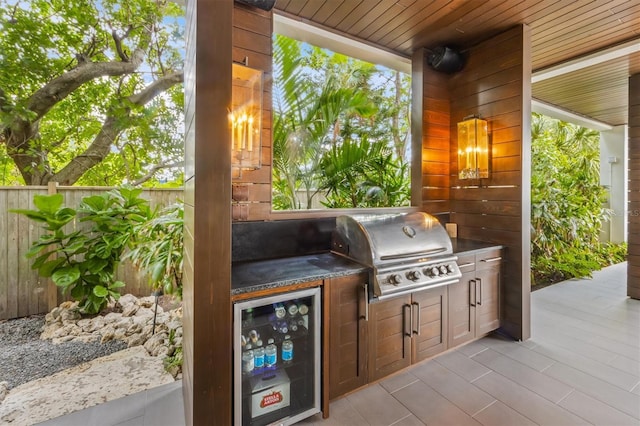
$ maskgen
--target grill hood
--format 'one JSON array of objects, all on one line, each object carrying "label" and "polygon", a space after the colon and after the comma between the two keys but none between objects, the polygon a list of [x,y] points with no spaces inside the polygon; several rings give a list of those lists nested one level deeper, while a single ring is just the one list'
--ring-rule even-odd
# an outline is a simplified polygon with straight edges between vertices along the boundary
[{"label": "grill hood", "polygon": [[444,228],[435,217],[423,212],[413,212],[404,214],[339,216],[336,220],[336,232],[340,238],[334,239],[334,251],[341,253],[368,266],[381,266],[401,262],[410,262],[425,258],[438,257],[452,254],[452,243]]}]

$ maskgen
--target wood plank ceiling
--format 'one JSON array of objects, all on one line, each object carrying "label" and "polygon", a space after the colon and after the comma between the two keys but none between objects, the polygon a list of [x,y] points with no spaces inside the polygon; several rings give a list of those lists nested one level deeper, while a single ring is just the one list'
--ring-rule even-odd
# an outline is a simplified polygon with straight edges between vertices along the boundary
[{"label": "wood plank ceiling", "polygon": [[[532,30],[532,67],[534,72],[632,40],[640,41],[640,2],[628,0],[362,0],[277,0],[275,7],[277,13],[410,57],[414,50],[421,47],[432,48],[443,45],[454,46],[463,50],[495,35],[517,24],[526,23]],[[614,60],[585,68],[538,82],[533,85],[533,97],[547,103],[613,125],[627,124],[628,76],[640,72],[640,51]]]}]

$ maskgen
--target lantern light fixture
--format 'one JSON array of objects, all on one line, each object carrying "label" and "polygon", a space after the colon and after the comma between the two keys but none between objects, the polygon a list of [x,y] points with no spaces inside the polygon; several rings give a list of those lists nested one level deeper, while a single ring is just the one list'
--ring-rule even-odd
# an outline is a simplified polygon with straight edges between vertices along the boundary
[{"label": "lantern light fixture", "polygon": [[231,164],[233,168],[254,170],[261,168],[261,130],[263,79],[263,72],[234,62],[232,72],[232,105],[229,112],[229,121],[231,137],[232,159]]},{"label": "lantern light fixture", "polygon": [[457,124],[458,134],[458,175],[459,179],[474,179],[489,178],[489,146],[487,121],[474,116],[468,116]]}]

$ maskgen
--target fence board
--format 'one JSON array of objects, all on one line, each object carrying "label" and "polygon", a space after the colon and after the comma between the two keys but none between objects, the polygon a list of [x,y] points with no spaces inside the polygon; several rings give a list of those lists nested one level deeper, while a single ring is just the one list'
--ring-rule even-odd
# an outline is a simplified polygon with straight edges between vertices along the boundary
[{"label": "fence board", "polygon": [[[66,299],[57,288],[48,286],[48,280],[40,278],[36,271],[31,270],[31,260],[26,259],[24,255],[43,232],[41,225],[22,216],[8,211],[12,209],[34,209],[33,198],[36,194],[46,195],[48,190],[46,186],[32,186],[30,187],[0,187],[0,235],[6,235],[6,239],[0,240],[0,320],[10,319],[47,312],[50,290],[57,293],[53,299],[59,303]],[[141,274],[128,262],[121,262],[115,278],[126,282],[126,287],[122,290],[122,294],[129,293],[139,296],[148,296],[151,291],[146,277]],[[77,209],[82,198],[87,196],[101,194],[111,189],[106,187],[59,187],[55,190],[63,195],[66,206]],[[170,205],[183,198],[183,189],[145,189],[142,194],[143,198],[148,199],[152,207]],[[68,232],[91,225],[78,222],[68,224],[65,230]]]}]

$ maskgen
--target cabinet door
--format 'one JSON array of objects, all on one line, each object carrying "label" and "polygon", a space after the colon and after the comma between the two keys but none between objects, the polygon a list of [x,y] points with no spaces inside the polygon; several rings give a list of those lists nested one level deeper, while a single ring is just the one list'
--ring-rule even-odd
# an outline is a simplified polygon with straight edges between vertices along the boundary
[{"label": "cabinet door", "polygon": [[464,273],[459,282],[448,286],[449,296],[448,304],[449,308],[448,341],[448,347],[453,347],[472,340],[475,336],[475,328],[476,318],[474,309],[476,294],[476,290],[475,271]]},{"label": "cabinet door", "polygon": [[369,380],[373,381],[382,378],[411,364],[411,296],[403,296],[383,301],[369,304],[369,356],[368,360]]},{"label": "cabinet door", "polygon": [[412,343],[412,362],[418,362],[444,351],[447,347],[447,287],[438,287],[433,289],[421,291],[412,294],[412,326],[411,326],[413,338]]},{"label": "cabinet door", "polygon": [[364,385],[367,381],[367,335],[366,306],[368,297],[365,286],[368,278],[368,273],[331,279],[330,286],[330,314],[329,325],[330,331],[329,360],[329,398],[333,399]]},{"label": "cabinet door", "polygon": [[481,336],[500,327],[500,299],[499,294],[501,275],[499,264],[491,268],[475,271],[477,292],[476,299],[476,336]]}]

